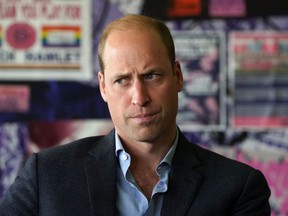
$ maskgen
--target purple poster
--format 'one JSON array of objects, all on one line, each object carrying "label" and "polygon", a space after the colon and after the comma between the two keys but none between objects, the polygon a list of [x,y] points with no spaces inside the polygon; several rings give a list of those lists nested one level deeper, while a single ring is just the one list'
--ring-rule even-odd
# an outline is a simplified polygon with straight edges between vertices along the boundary
[{"label": "purple poster", "polygon": [[0,198],[1,198],[10,185],[14,180],[17,175],[19,170],[22,166],[26,158],[26,146],[28,138],[27,129],[25,125],[20,123],[7,123],[5,124],[0,124]]},{"label": "purple poster", "polygon": [[222,34],[213,32],[206,33],[191,31],[180,31],[173,31],[173,35],[175,43],[176,54],[176,58],[180,61],[182,69],[184,81],[184,85],[182,90],[179,95],[179,111],[177,119],[178,123],[182,129],[189,130],[196,128],[222,129],[225,125],[225,107],[224,103],[225,95],[225,75],[223,65],[225,56],[224,49],[224,39]]}]

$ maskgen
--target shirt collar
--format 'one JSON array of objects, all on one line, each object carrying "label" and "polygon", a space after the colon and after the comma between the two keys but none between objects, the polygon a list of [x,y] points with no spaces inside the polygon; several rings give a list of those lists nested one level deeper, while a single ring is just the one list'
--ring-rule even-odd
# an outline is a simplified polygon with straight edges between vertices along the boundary
[{"label": "shirt collar", "polygon": [[[174,156],[178,141],[179,136],[179,132],[177,128],[176,131],[176,137],[173,144],[169,150],[168,152],[160,163],[161,164],[166,163],[171,166],[172,160]],[[125,153],[125,150],[118,135],[116,129],[115,132],[115,153],[116,157],[120,157],[119,156],[120,151],[124,151]]]}]

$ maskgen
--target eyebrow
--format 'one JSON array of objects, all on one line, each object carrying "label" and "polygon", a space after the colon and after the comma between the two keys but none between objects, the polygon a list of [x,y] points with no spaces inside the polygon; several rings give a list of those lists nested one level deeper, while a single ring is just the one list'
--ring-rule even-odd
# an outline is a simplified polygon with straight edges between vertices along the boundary
[{"label": "eyebrow", "polygon": [[116,79],[117,80],[121,78],[125,78],[131,76],[131,74],[129,73],[118,73],[116,74],[111,76],[110,79],[113,83]]},{"label": "eyebrow", "polygon": [[[118,72],[115,74],[111,76],[111,80],[116,80],[120,78],[123,78],[133,76],[133,72],[128,71],[124,71],[122,72]],[[160,72],[162,71],[161,68],[157,68],[153,67],[155,68],[149,68],[146,70],[141,71],[138,73],[137,71],[138,76],[145,76],[151,74],[151,73]]]}]

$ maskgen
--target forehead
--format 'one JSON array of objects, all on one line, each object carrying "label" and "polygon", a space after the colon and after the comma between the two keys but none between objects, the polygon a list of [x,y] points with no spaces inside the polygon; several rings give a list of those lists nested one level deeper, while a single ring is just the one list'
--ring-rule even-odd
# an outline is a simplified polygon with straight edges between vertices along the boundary
[{"label": "forehead", "polygon": [[124,29],[124,28],[119,29],[115,29],[111,30],[111,31],[107,38],[106,43],[110,43],[113,41],[117,41],[117,39],[119,39],[125,41],[130,41],[133,39],[137,39],[137,38],[143,41],[143,42],[147,41],[154,42],[154,41],[158,43],[163,44],[159,35],[156,30],[146,27],[136,26],[136,27]]},{"label": "forehead", "polygon": [[152,54],[156,53],[163,56],[163,55],[168,57],[168,51],[164,45],[159,35],[155,30],[141,27],[136,28],[128,29],[116,29],[112,30],[107,38],[104,48],[103,56],[105,60],[105,58],[114,52],[119,51],[123,52],[126,50],[130,52],[125,54],[133,54],[134,52],[142,50],[148,54]]},{"label": "forehead", "polygon": [[127,73],[133,71],[143,72],[149,70],[165,68],[170,66],[170,58],[168,57],[168,53],[164,45],[160,39],[159,35],[155,32],[148,29],[144,29],[130,30],[124,31],[120,30],[115,30],[111,33],[107,39],[106,44],[104,50],[103,61],[105,65],[105,71],[109,74]]}]

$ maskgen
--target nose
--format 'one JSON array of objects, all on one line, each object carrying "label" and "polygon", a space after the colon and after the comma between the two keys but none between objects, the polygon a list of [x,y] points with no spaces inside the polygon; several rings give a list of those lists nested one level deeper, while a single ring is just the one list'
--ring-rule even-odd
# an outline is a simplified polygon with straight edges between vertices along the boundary
[{"label": "nose", "polygon": [[150,101],[150,99],[147,87],[142,81],[138,80],[137,80],[133,83],[132,94],[132,104],[136,106],[143,107],[147,105]]}]

